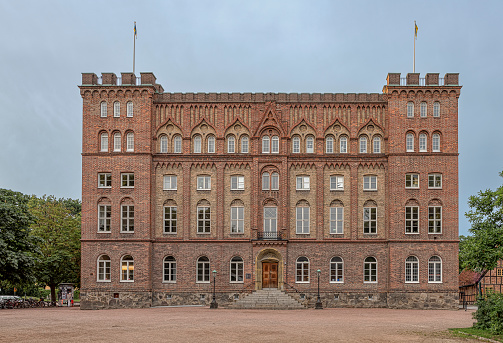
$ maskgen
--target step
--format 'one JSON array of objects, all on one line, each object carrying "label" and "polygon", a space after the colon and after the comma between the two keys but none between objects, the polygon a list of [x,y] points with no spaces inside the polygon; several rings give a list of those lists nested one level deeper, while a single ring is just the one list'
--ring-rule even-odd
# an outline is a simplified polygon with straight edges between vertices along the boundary
[{"label": "step", "polygon": [[263,290],[258,290],[237,301],[231,305],[231,308],[242,309],[271,309],[278,310],[282,309],[286,310],[291,309],[305,309],[306,307],[291,296],[278,289],[265,289]]}]

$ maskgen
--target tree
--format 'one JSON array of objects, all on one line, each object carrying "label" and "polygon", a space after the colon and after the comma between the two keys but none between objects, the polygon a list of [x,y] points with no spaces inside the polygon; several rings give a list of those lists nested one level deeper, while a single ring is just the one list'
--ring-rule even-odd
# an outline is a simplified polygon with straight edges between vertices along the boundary
[{"label": "tree", "polygon": [[30,225],[33,219],[29,212],[28,207],[29,196],[20,193],[5,189],[0,189],[0,279],[4,285],[15,285],[33,281],[35,259],[32,254],[36,250],[35,239],[30,234]]},{"label": "tree", "polygon": [[79,200],[67,199],[57,199],[53,196],[38,198],[34,196],[30,200],[29,205],[30,211],[35,218],[35,222],[31,227],[31,234],[39,238],[39,253],[37,254],[38,262],[36,263],[35,270],[37,281],[50,287],[51,291],[51,300],[56,301],[56,288],[59,283],[66,282],[72,282],[78,286],[80,283],[80,216],[81,204]]},{"label": "tree", "polygon": [[[466,215],[471,224],[470,232],[473,235],[462,238],[460,246],[460,260],[462,267],[481,272],[494,269],[497,265],[498,260],[503,259],[503,185],[494,190],[479,191],[478,196],[471,196],[468,203],[471,209]],[[503,178],[503,171],[499,175]]]}]

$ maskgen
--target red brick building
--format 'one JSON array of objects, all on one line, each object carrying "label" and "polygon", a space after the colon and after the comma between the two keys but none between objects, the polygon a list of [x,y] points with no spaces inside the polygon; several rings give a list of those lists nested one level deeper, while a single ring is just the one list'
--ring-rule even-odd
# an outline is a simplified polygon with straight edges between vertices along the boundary
[{"label": "red brick building", "polygon": [[214,269],[219,306],[227,306],[256,290],[276,287],[309,306],[314,303],[319,278],[321,297],[324,307],[346,306],[410,308],[458,308],[458,99],[460,91],[457,74],[446,74],[443,79],[437,74],[408,74],[406,78],[390,72],[382,93],[363,94],[207,93],[165,93],[152,73],[141,73],[141,79],[128,72],[121,75],[84,73],[80,90],[83,99],[82,308],[144,307],[157,305],[206,304],[211,300]]}]

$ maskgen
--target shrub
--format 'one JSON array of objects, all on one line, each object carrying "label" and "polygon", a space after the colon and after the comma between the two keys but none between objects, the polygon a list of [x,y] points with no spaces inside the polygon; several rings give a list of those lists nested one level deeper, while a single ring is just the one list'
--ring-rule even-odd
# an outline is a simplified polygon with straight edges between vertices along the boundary
[{"label": "shrub", "polygon": [[499,293],[489,292],[477,300],[478,310],[472,316],[478,321],[474,324],[474,328],[483,329],[487,330],[494,334],[503,334],[503,294]]}]

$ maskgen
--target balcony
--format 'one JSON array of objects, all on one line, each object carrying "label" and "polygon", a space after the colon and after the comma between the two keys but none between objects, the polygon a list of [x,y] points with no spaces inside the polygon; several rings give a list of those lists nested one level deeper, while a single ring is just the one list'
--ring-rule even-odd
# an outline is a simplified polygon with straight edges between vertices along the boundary
[{"label": "balcony", "polygon": [[283,237],[283,235],[281,231],[277,232],[264,232],[257,231],[257,240],[273,240],[280,241],[284,240]]}]

